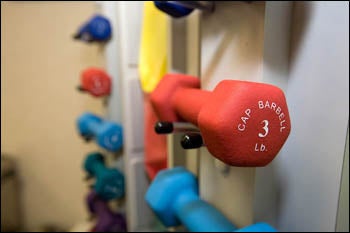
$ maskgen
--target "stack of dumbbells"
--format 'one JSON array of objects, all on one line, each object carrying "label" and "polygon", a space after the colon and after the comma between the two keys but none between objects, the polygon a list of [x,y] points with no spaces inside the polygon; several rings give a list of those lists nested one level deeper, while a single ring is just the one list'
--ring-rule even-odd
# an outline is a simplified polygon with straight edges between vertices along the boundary
[{"label": "stack of dumbbells", "polygon": [[[242,167],[258,167],[265,166],[273,160],[285,142],[290,132],[290,119],[284,94],[282,90],[275,86],[267,84],[234,80],[223,80],[211,91],[200,90],[200,80],[196,77],[180,74],[166,74],[151,95],[151,103],[160,121],[156,123],[154,131],[161,133],[183,132],[181,143],[182,149],[192,149],[205,146],[212,155],[228,165]],[[156,215],[166,227],[171,227],[182,225],[190,231],[209,231],[220,232],[231,231],[250,232],[254,231],[267,232],[275,231],[275,229],[266,223],[261,222],[239,229],[214,207],[199,197],[197,178],[182,166],[160,171],[153,180],[145,196],[147,202]]]},{"label": "stack of dumbbells", "polygon": [[[159,134],[167,134],[175,132],[183,132],[183,137],[181,143],[182,149],[190,149],[206,147],[210,154],[219,160],[231,166],[244,167],[260,167],[268,165],[276,156],[289,136],[291,125],[285,97],[283,91],[275,86],[262,83],[234,80],[223,80],[211,91],[200,90],[200,81],[197,77],[181,74],[166,74],[159,83],[150,96],[151,105],[159,120],[155,126],[154,131]],[[197,177],[183,167],[176,167],[159,171],[153,179],[145,196],[145,200],[158,218],[166,227],[183,226],[189,231],[212,232],[272,232],[276,230],[267,223],[261,222],[239,228],[217,209],[199,196]],[[112,222],[125,222],[122,217],[111,211],[105,202],[115,198],[121,198],[124,194],[124,178],[121,172],[115,169],[107,167],[104,161],[104,156],[100,153],[91,153],[85,158],[84,167],[89,175],[95,178],[93,189],[87,200],[90,211],[100,216],[100,221],[93,230],[98,231],[121,231]],[[119,125],[101,118],[90,113],[84,113],[77,121],[80,135],[86,140],[95,140],[100,147],[110,151],[118,151],[122,145],[122,129]],[[191,13],[194,8],[201,9],[213,10],[213,4],[203,5],[199,2],[171,1],[156,1],[155,4],[158,9],[176,18],[185,16]],[[96,70],[90,71],[82,74],[82,84],[78,89],[90,93],[95,96],[109,95],[110,88],[100,88],[104,85],[111,85],[111,81],[106,81],[108,76]],[[94,33],[86,33],[94,27],[86,24],[75,37],[90,42],[94,41]],[[102,40],[100,35],[96,41]],[[104,79],[96,81],[97,77]]]},{"label": "stack of dumbbells", "polygon": [[[200,90],[200,78],[182,74],[166,74],[151,94],[150,101],[159,121],[155,124],[154,129],[157,134],[184,133],[181,142],[182,149],[191,149],[204,147],[217,159],[231,166],[244,167],[260,167],[268,165],[276,156],[289,136],[291,127],[288,109],[283,91],[278,87],[268,84],[235,80],[224,80],[217,84],[213,91]],[[145,196],[146,201],[160,221],[167,227],[184,226],[187,230],[197,232],[272,232],[277,231],[267,223],[261,222],[239,228],[211,204],[200,198],[197,177],[183,167],[176,167],[159,171],[153,180]],[[202,1],[154,1],[155,7],[174,18],[180,18],[188,15],[195,9],[205,10],[210,12],[214,10],[214,2]]]},{"label": "stack of dumbbells", "polygon": [[[83,168],[87,174],[86,180],[92,181],[90,192],[86,198],[86,206],[91,216],[95,218],[95,222],[94,227],[89,231],[100,232],[125,232],[127,229],[125,215],[112,208],[111,201],[118,200],[123,200],[125,192],[125,185],[124,176],[120,170],[114,167],[108,166],[106,162],[106,155],[100,152],[92,152],[87,155],[83,163]],[[79,135],[87,142],[94,141],[101,149],[111,153],[115,153],[122,150],[123,142],[123,134],[121,125],[90,112],[85,112],[79,116],[76,122]],[[111,92],[112,81],[110,76],[102,69],[95,67],[89,67],[81,72],[80,80],[80,84],[76,89],[82,92],[87,93],[94,97],[102,98],[106,101]],[[74,39],[83,41],[89,43],[106,43],[111,37],[111,25],[108,19],[100,15],[95,15],[81,27],[74,37]]]}]

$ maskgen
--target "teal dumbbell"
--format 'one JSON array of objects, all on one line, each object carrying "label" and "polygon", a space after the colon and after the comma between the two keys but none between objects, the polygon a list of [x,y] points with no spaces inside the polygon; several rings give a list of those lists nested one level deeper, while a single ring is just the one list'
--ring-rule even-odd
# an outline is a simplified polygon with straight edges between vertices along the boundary
[{"label": "teal dumbbell", "polygon": [[108,168],[105,164],[103,155],[97,152],[93,153],[87,155],[84,162],[83,166],[84,170],[88,173],[89,177],[95,177],[96,181],[93,187],[95,191],[101,198],[105,200],[118,199],[123,197],[125,193],[125,184],[124,175],[118,170],[114,168]]},{"label": "teal dumbbell", "polygon": [[239,229],[233,224],[219,211],[214,207],[199,197],[197,178],[189,171],[182,167],[176,167],[176,168],[159,171],[146,193],[145,200],[163,224],[167,227],[177,226],[183,224],[190,232],[230,232],[234,231],[241,232],[249,232],[253,231],[258,232],[274,232],[277,230],[265,223],[258,223]]}]

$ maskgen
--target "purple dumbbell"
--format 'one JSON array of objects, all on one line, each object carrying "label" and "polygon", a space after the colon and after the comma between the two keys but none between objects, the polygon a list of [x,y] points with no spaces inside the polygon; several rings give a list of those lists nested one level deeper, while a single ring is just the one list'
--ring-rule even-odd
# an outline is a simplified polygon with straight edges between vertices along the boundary
[{"label": "purple dumbbell", "polygon": [[126,232],[127,230],[125,217],[122,214],[118,213],[112,212],[108,206],[107,202],[98,197],[98,195],[93,191],[91,191],[87,197],[86,201],[89,211],[96,216],[97,220],[95,227],[90,231],[97,232]]}]

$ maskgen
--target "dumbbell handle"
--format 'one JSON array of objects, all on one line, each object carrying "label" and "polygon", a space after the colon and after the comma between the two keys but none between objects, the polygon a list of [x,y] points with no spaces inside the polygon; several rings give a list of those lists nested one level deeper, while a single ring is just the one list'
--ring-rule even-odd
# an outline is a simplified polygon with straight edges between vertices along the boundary
[{"label": "dumbbell handle", "polygon": [[179,117],[186,121],[190,122],[195,125],[199,125],[197,123],[198,115],[202,107],[210,97],[211,93],[211,92],[195,88],[181,87],[176,90],[173,97],[173,102],[175,109],[176,113],[180,116]]},{"label": "dumbbell handle", "polygon": [[94,163],[91,167],[89,172],[92,172],[93,175],[98,176],[98,174],[100,174],[107,169],[105,165],[103,165],[105,164],[101,162],[98,162]]},{"label": "dumbbell handle", "polygon": [[193,124],[182,122],[176,122],[160,121],[156,122],[156,123],[154,128],[156,133],[159,134],[167,134],[175,132],[199,132],[199,129],[195,126]]},{"label": "dumbbell handle", "polygon": [[276,232],[276,229],[275,229],[268,224],[263,222],[260,222],[253,224],[239,229],[234,231],[235,232]]},{"label": "dumbbell handle", "polygon": [[89,121],[88,123],[88,127],[89,131],[94,132],[94,133],[98,132],[99,127],[100,128],[102,121]]},{"label": "dumbbell handle", "polygon": [[174,207],[176,212],[176,216],[180,219],[181,223],[190,231],[199,232],[206,232],[210,231],[221,232],[228,232],[236,230],[236,227],[221,213],[215,208],[211,205],[204,201],[199,198],[198,195],[191,190],[183,191],[177,198]]},{"label": "dumbbell handle", "polygon": [[107,203],[101,200],[95,199],[92,204],[92,207],[95,215],[96,214],[98,216],[106,216],[111,214],[111,212],[109,208],[108,207]]},{"label": "dumbbell handle", "polygon": [[214,207],[208,203],[202,200],[198,196],[198,194],[193,192],[193,190],[187,190],[177,197],[175,205],[174,205],[177,216],[180,220],[183,225],[191,232],[277,232],[274,228],[267,224],[262,222],[253,224],[239,229],[234,226],[223,214]]}]

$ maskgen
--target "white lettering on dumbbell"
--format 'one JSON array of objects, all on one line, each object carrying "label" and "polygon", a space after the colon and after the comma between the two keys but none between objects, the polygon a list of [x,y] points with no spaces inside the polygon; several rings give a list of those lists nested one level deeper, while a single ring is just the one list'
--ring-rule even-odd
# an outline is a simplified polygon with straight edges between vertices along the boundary
[{"label": "white lettering on dumbbell", "polygon": [[279,116],[279,120],[281,120],[285,117],[284,113],[281,113]]},{"label": "white lettering on dumbbell", "polygon": [[[285,123],[286,122],[285,118],[286,116],[282,108],[275,103],[267,100],[260,100],[256,103],[258,104],[258,109],[254,108],[252,108],[257,110],[255,111],[266,109],[271,109],[277,116],[280,122],[280,132],[282,133],[285,128],[286,128]],[[251,108],[247,108],[244,112],[240,118],[239,124],[237,125],[237,129],[242,132],[245,131],[248,122],[251,117],[253,112],[252,112]],[[262,128],[258,131],[258,137],[260,138],[264,138],[268,136],[270,132],[269,130],[270,128],[270,123],[271,123],[270,119],[265,119],[261,121]],[[256,143],[254,149],[254,151],[258,152],[262,152],[267,151],[266,145],[262,143]],[[274,121],[271,122],[274,123]]]},{"label": "white lettering on dumbbell", "polygon": [[281,112],[281,108],[279,106],[276,110],[277,115],[279,115]]},{"label": "white lettering on dumbbell", "polygon": [[245,125],[239,124],[238,127],[239,132],[240,131],[244,131],[245,129]]},{"label": "white lettering on dumbbell", "polygon": [[286,121],[284,120],[280,122],[280,127],[281,125],[280,130],[281,133],[283,130],[284,129],[287,127],[283,126],[283,123]]},{"label": "white lettering on dumbbell", "polygon": [[95,85],[93,86],[94,90],[96,93],[100,93],[104,90],[104,86],[100,79],[97,77],[95,77],[93,84]]},{"label": "white lettering on dumbbell", "polygon": [[266,146],[263,144],[260,145],[260,147],[258,143],[256,143],[255,146],[255,151],[259,152],[266,151]]},{"label": "white lettering on dumbbell", "polygon": [[238,126],[238,130],[240,131],[244,131],[245,129],[245,125],[247,124],[247,120],[249,120],[251,111],[249,108],[244,111],[245,114],[246,115],[241,117],[241,122],[242,120],[243,124],[239,124]]},{"label": "white lettering on dumbbell", "polygon": [[116,143],[118,140],[118,135],[113,135],[111,138],[111,142]]},{"label": "white lettering on dumbbell", "polygon": [[248,117],[250,117],[251,110],[250,109],[246,109],[245,112]]},{"label": "white lettering on dumbbell", "polygon": [[272,108],[275,112],[276,105],[273,101],[271,104],[271,110]]},{"label": "white lettering on dumbbell", "polygon": [[282,110],[281,107],[277,106],[278,105],[274,102],[269,103],[269,101],[265,101],[265,102],[260,100],[259,102],[258,100],[258,108],[261,109],[268,108],[273,110],[277,115],[280,121],[280,132],[281,132],[287,127],[283,126],[285,120],[281,120],[285,118],[285,115]]},{"label": "white lettering on dumbbell", "polygon": [[263,130],[264,128],[265,133],[264,134],[260,133],[257,135],[262,138],[262,137],[266,137],[269,131],[268,124],[270,123],[266,120],[262,120],[264,121],[260,122],[264,124]]}]

